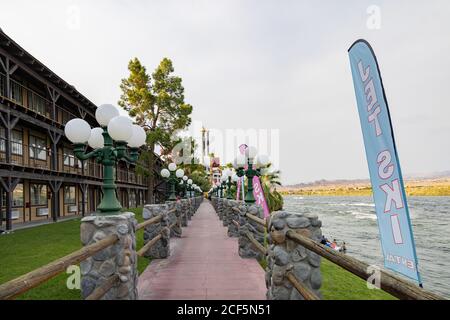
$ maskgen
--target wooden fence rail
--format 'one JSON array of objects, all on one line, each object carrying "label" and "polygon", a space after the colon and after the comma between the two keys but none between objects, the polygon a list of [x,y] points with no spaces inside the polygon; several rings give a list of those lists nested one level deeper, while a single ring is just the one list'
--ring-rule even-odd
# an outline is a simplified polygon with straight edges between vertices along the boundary
[{"label": "wooden fence rail", "polygon": [[[246,214],[245,216],[251,220],[265,227],[267,227],[267,222],[266,220],[250,214]],[[232,207],[232,210],[238,213],[242,213],[242,211],[235,207]]]},{"label": "wooden fence rail", "polygon": [[306,300],[319,300],[319,297],[318,297],[307,287],[299,280],[297,278],[292,272],[287,272],[286,277],[296,289],[304,298]]},{"label": "wooden fence rail", "polygon": [[162,238],[162,234],[160,233],[151,240],[144,245],[141,249],[137,251],[137,255],[141,257],[154,245]]},{"label": "wooden fence rail", "polygon": [[[369,264],[363,262],[338,252],[299,234],[291,230],[287,230],[286,237],[291,240],[292,240],[308,249],[338,265],[356,275],[366,281],[373,274],[368,271]],[[404,279],[398,277],[384,270],[380,270],[380,283],[381,289],[400,299],[413,300],[443,300],[443,297],[427,291],[417,286],[413,283]]]},{"label": "wooden fence rail", "polygon": [[66,256],[61,258],[10,281],[0,285],[0,300],[12,299],[17,296],[35,287],[48,280],[65,271],[68,266],[77,264],[86,259],[92,256],[98,252],[116,243],[119,239],[117,235],[111,235],[97,242],[82,248]]},{"label": "wooden fence rail", "polygon": [[[157,235],[143,246],[140,250],[137,251],[137,255],[143,257],[146,252],[162,238],[162,233],[164,230],[163,228],[158,235]],[[167,228],[171,229],[178,224],[178,221],[177,221],[173,223]]]},{"label": "wooden fence rail", "polygon": [[246,236],[256,249],[261,252],[264,256],[267,255],[268,250],[267,249],[267,248],[262,245],[262,244],[257,241],[251,233],[252,232],[247,231],[245,234]]},{"label": "wooden fence rail", "polygon": [[160,215],[159,215],[152,218],[137,225],[136,230],[136,231],[146,227],[147,226],[160,222],[162,220],[162,216]]},{"label": "wooden fence rail", "polygon": [[120,279],[119,275],[115,274],[110,277],[100,286],[95,289],[85,300],[98,300],[102,298],[106,293],[109,290],[116,284],[118,283]]}]

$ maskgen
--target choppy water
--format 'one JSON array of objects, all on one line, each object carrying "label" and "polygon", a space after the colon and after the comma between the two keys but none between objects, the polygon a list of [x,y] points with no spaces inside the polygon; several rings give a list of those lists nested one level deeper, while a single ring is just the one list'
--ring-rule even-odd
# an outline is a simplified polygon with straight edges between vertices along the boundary
[{"label": "choppy water", "polygon": [[[371,264],[383,266],[383,260],[374,205],[371,197],[346,197],[284,196],[285,210],[291,212],[309,212],[318,214],[323,224],[323,234],[330,239],[336,238],[340,244],[344,240],[347,245],[347,254]],[[409,197],[408,201],[419,262],[419,269],[423,278],[424,288],[450,298],[450,197]]]}]

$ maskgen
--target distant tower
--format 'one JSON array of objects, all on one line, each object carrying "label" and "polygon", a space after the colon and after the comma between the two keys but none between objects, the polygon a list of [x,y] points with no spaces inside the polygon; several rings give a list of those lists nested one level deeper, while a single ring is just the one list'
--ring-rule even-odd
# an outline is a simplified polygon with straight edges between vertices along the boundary
[{"label": "distant tower", "polygon": [[207,137],[206,144],[207,156],[209,156],[210,152],[210,147],[209,149],[210,145],[209,135],[209,131],[208,129],[206,133]]},{"label": "distant tower", "polygon": [[205,158],[205,156],[208,154],[205,154],[206,150],[206,137],[207,129],[203,127],[202,128],[201,132],[202,134],[202,159],[201,161],[203,162]]}]

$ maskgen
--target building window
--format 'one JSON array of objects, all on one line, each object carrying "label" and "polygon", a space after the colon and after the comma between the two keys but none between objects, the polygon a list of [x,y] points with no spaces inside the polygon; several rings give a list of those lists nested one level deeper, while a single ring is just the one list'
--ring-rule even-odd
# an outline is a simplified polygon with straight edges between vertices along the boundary
[{"label": "building window", "polygon": [[81,161],[75,157],[73,151],[69,149],[65,148],[64,149],[64,161],[63,161],[65,166],[68,166],[77,168],[81,168]]},{"label": "building window", "polygon": [[[11,153],[15,155],[23,155],[23,143],[22,132],[17,130],[13,130],[11,133]],[[6,152],[6,131],[4,127],[0,128],[0,152]]]},{"label": "building window", "polygon": [[135,191],[130,191],[129,196],[129,203],[128,207],[131,208],[133,208],[137,206],[136,203],[136,195]]},{"label": "building window", "polygon": [[23,138],[22,131],[13,130],[11,133],[11,153],[15,155],[23,155]]},{"label": "building window", "polygon": [[67,204],[76,204],[76,190],[75,186],[65,186],[64,189],[64,203]]},{"label": "building window", "polygon": [[38,205],[47,205],[47,185],[41,184],[30,184],[30,199],[31,205],[35,206]]},{"label": "building window", "polygon": [[30,153],[30,158],[32,158],[40,160],[47,160],[46,140],[38,137],[32,136],[29,137],[30,141],[29,151]]},{"label": "building window", "polygon": [[[15,207],[23,207],[24,203],[24,199],[23,184],[17,184],[16,188],[14,189],[12,197],[13,197],[12,202],[12,206]],[[6,207],[6,192],[4,192],[2,198],[2,206],[3,208]]]}]

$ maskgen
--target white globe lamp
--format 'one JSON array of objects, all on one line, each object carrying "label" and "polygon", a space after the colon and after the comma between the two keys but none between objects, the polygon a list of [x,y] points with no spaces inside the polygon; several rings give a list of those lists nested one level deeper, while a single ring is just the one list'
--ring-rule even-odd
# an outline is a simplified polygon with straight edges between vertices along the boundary
[{"label": "white globe lamp", "polygon": [[65,134],[66,136],[72,143],[77,144],[83,144],[87,142],[88,141],[91,134],[91,127],[85,120],[77,118],[73,119],[66,123],[65,128]]},{"label": "white globe lamp", "polygon": [[180,169],[176,170],[176,177],[178,178],[182,178],[184,175],[184,171],[183,169]]},{"label": "white globe lamp", "polygon": [[95,115],[97,121],[100,125],[100,126],[104,127],[108,126],[109,123],[111,119],[120,115],[119,112],[118,108],[111,104],[104,104],[99,106],[96,110]]},{"label": "white globe lamp", "polygon": [[168,169],[162,169],[161,172],[161,176],[164,178],[168,178],[170,175],[170,173]]},{"label": "white globe lamp", "polygon": [[132,134],[130,138],[128,140],[128,146],[132,148],[138,148],[145,144],[146,142],[146,135],[145,131],[141,126],[134,124],[132,126]]},{"label": "white globe lamp", "polygon": [[245,154],[248,158],[252,159],[256,157],[257,153],[257,149],[255,147],[251,146],[250,146],[245,150]]},{"label": "white globe lamp", "polygon": [[99,127],[97,127],[92,129],[91,130],[90,136],[88,140],[88,142],[87,140],[89,146],[94,149],[97,149],[105,147],[104,146],[103,128]]},{"label": "white globe lamp", "polygon": [[133,133],[132,122],[132,121],[129,117],[125,116],[116,116],[109,121],[108,126],[108,132],[112,139],[116,140],[117,141],[128,141],[131,137]]}]

